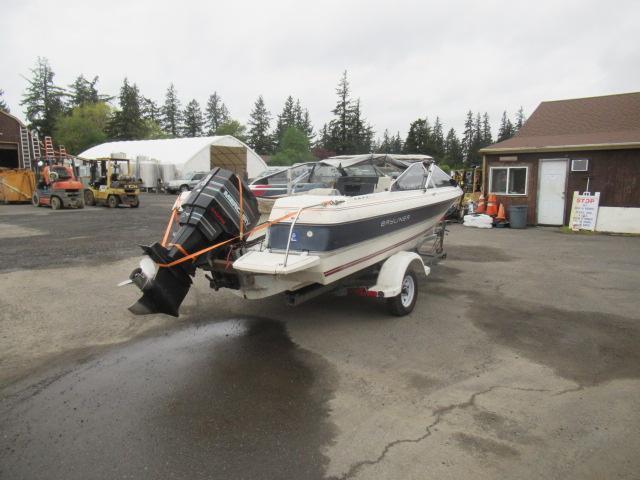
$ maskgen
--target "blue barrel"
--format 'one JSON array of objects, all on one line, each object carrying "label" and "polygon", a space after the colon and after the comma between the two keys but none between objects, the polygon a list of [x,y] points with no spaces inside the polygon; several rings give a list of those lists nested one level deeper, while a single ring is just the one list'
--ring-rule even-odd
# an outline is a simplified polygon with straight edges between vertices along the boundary
[{"label": "blue barrel", "polygon": [[527,223],[528,205],[512,205],[508,207],[509,215],[509,222],[511,228],[523,229],[527,227]]}]

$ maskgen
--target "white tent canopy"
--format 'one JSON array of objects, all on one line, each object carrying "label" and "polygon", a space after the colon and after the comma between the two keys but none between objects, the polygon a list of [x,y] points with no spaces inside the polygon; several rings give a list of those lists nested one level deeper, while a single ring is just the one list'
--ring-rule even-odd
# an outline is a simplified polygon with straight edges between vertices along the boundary
[{"label": "white tent canopy", "polygon": [[218,166],[232,170],[238,173],[246,172],[249,178],[253,178],[263,171],[267,166],[260,156],[244,143],[232,136],[213,136],[205,137],[127,141],[108,142],[93,147],[79,154],[81,158],[93,159],[110,157],[113,153],[124,153],[128,159],[135,160],[139,157],[144,157],[155,160],[161,165],[174,165],[178,175],[184,175],[189,172],[202,171],[208,171],[213,167]]}]

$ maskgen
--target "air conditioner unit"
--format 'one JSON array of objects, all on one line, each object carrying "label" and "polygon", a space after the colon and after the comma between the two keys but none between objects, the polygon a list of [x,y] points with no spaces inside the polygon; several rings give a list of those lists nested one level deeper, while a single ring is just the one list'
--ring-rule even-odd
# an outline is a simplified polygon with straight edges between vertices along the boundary
[{"label": "air conditioner unit", "polygon": [[588,171],[588,164],[589,160],[587,159],[573,159],[571,162],[571,171],[574,172],[584,172]]}]

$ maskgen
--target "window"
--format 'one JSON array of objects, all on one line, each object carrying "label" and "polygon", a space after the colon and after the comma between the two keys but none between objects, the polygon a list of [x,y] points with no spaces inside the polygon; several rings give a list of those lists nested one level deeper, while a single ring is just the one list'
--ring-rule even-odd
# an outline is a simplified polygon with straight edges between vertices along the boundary
[{"label": "window", "polygon": [[375,169],[373,165],[369,163],[362,163],[360,164],[354,165],[344,168],[344,169],[348,176],[359,176],[376,177],[378,176]]},{"label": "window", "polygon": [[526,195],[527,191],[527,185],[528,167],[492,167],[490,170],[490,193],[506,195]]}]

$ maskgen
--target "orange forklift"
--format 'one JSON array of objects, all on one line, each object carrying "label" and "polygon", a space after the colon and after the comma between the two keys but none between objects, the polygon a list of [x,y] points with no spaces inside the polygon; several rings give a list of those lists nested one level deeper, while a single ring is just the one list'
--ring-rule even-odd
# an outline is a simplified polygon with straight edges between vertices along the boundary
[{"label": "orange forklift", "polygon": [[45,137],[45,158],[38,162],[37,178],[35,191],[32,197],[32,204],[37,207],[44,206],[49,206],[54,210],[65,208],[84,208],[83,183],[77,179],[73,165],[65,165],[64,161],[68,156],[61,145],[58,157],[55,156],[51,137]]}]

